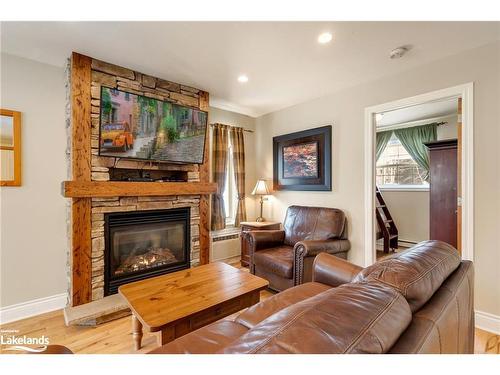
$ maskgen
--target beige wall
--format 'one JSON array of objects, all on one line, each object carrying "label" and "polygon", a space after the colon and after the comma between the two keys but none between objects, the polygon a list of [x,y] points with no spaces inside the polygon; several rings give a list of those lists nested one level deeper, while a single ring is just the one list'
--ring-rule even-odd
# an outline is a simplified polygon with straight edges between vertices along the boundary
[{"label": "beige wall", "polygon": [[66,147],[64,69],[8,55],[1,54],[1,107],[22,112],[22,187],[2,187],[0,191],[1,203],[1,229],[0,272],[1,276],[0,303],[1,307],[67,292],[66,263],[67,238],[66,233],[66,202],[60,192],[60,184],[66,177],[65,151]]},{"label": "beige wall", "polygon": [[450,139],[457,138],[457,115],[455,114],[456,115],[447,116],[442,118],[436,121],[443,121],[448,122],[447,124],[440,126],[438,126],[437,133],[437,139],[439,140],[446,139]]},{"label": "beige wall", "polygon": [[[254,197],[250,195],[255,185],[257,177],[256,173],[255,158],[252,151],[255,150],[255,133],[245,132],[244,137],[246,156],[245,160],[246,178],[245,182],[247,215],[248,220],[254,220],[256,217],[255,204],[256,201]],[[242,127],[248,130],[255,130],[255,126],[256,122],[254,118],[233,112],[220,109],[214,107],[210,107],[209,119],[209,123],[221,123],[227,125]]]},{"label": "beige wall", "polygon": [[[364,194],[364,111],[366,107],[420,94],[468,82],[474,82],[475,201],[475,223],[476,309],[500,316],[500,242],[498,234],[500,227],[500,154],[498,150],[500,106],[500,43],[494,43],[431,63],[409,71],[348,89],[257,118],[256,162],[258,175],[272,177],[272,137],[278,135],[329,124],[333,124],[333,188],[332,192],[277,192],[267,207],[267,215],[276,220],[282,220],[287,207],[292,204],[302,204],[335,207],[345,210],[350,224],[350,238],[353,246],[348,257],[357,264],[364,264],[364,224],[363,220]],[[403,59],[397,63],[405,64]]]},{"label": "beige wall", "polygon": [[390,191],[386,190],[382,192],[384,200],[398,229],[399,237],[400,241],[418,242],[429,239],[429,191]]}]

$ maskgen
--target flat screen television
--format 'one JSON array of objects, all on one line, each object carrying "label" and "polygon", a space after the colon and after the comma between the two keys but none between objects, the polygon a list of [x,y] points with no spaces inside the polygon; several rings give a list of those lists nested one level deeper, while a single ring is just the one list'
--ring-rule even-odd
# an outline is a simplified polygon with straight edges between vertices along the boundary
[{"label": "flat screen television", "polygon": [[192,108],[107,87],[101,85],[100,110],[99,155],[152,161],[201,164],[204,160],[205,135],[207,130],[207,112]]}]

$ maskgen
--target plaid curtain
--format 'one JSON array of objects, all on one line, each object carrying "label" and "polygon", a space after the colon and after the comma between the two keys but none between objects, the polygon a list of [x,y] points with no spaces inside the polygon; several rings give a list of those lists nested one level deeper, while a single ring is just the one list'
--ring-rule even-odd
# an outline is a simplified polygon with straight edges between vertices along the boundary
[{"label": "plaid curtain", "polygon": [[228,141],[228,126],[220,124],[214,124],[212,138],[212,167],[213,181],[218,184],[218,192],[213,194],[212,195],[211,224],[211,229],[216,230],[225,229],[225,210],[223,198],[223,193],[227,183],[226,179],[227,173]]},{"label": "plaid curtain", "polygon": [[233,164],[237,193],[237,207],[235,217],[235,226],[239,226],[242,221],[246,221],[245,190],[245,159],[244,136],[243,129],[239,127],[230,127],[230,136],[232,147]]}]

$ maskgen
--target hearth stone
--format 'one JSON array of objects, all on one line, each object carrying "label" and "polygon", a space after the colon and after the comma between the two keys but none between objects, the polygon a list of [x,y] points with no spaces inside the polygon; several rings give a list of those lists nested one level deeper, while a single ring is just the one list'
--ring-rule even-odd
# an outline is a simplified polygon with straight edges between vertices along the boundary
[{"label": "hearth stone", "polygon": [[114,295],[105,297],[95,301],[82,305],[74,307],[66,307],[64,310],[64,318],[67,326],[73,325],[90,326],[94,326],[132,314],[122,295],[116,294]]}]

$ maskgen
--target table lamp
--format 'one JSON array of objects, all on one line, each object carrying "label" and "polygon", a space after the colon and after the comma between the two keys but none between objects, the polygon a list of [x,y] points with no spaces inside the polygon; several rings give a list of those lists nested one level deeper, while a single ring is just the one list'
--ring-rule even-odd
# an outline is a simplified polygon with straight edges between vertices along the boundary
[{"label": "table lamp", "polygon": [[271,192],[268,187],[266,181],[263,179],[259,179],[256,184],[251,194],[254,195],[260,195],[260,216],[255,220],[258,222],[264,222],[265,220],[263,217],[263,206],[264,198],[262,198],[266,195],[270,195],[272,193]]}]

